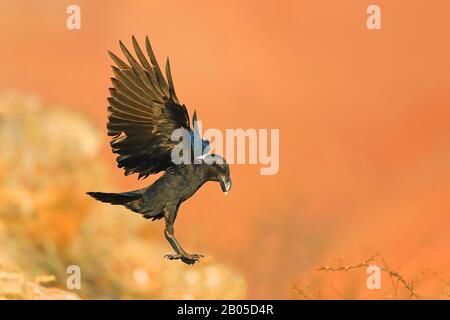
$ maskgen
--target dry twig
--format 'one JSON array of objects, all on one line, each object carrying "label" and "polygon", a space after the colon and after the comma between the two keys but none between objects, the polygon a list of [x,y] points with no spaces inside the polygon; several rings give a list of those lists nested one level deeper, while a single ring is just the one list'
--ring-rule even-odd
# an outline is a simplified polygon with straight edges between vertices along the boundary
[{"label": "dry twig", "polygon": [[[354,269],[362,268],[366,268],[371,265],[375,264],[393,280],[393,285],[395,292],[396,296],[397,292],[398,283],[402,284],[405,289],[410,293],[408,299],[414,298],[421,299],[419,295],[416,291],[414,287],[416,283],[423,275],[425,271],[421,272],[417,277],[410,281],[405,280],[405,278],[398,272],[389,267],[385,260],[381,256],[380,254],[375,254],[368,259],[360,263],[352,265],[325,266],[321,266],[316,270],[321,271],[333,272],[348,271]],[[394,280],[396,283],[395,285]]]}]

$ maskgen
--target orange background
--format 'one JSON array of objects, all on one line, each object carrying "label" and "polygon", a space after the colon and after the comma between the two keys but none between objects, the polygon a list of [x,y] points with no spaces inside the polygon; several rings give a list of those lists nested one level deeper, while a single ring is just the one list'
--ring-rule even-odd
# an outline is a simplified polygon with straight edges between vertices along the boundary
[{"label": "orange background", "polygon": [[[243,272],[248,282],[248,298],[280,298],[292,296],[292,284],[310,282],[318,276],[314,270],[317,266],[341,257],[357,262],[379,252],[393,265],[412,277],[425,264],[446,277],[450,274],[450,124],[450,2],[446,0],[418,1],[376,1],[382,12],[382,30],[369,31],[366,27],[366,9],[373,1],[303,1],[297,0],[271,1],[191,1],[53,1],[0,1],[0,89],[13,88],[80,111],[104,129],[111,64],[106,49],[119,53],[118,39],[129,45],[133,33],[141,42],[148,33],[160,64],[169,56],[178,97],[192,113],[196,108],[205,127],[226,128],[280,128],[280,172],[274,176],[261,176],[256,165],[232,165],[233,191],[225,198],[217,184],[208,184],[182,206],[176,226],[176,234],[187,249],[211,255]],[[121,186],[117,191],[148,185],[149,181],[137,182],[116,168],[105,136],[104,157],[112,178]],[[66,7],[74,2],[81,6],[81,30],[66,30]],[[348,297],[374,297],[372,292],[362,290]]]}]

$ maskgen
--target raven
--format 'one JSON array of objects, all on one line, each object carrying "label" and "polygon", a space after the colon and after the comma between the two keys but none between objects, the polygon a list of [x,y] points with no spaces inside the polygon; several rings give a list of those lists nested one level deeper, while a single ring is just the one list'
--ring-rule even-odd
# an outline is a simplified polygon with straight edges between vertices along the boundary
[{"label": "raven", "polygon": [[[153,51],[148,37],[145,38],[146,50],[149,60],[145,56],[134,36],[132,41],[137,60],[120,40],[120,47],[129,64],[126,63],[110,51],[108,53],[116,65],[111,67],[114,75],[111,79],[112,85],[110,91],[107,128],[113,153],[118,154],[117,159],[118,167],[124,169],[126,175],[138,173],[138,179],[160,172],[165,173],[151,185],[143,189],[120,193],[87,192],[87,194],[100,201],[116,205],[122,205],[148,219],[165,219],[165,236],[176,253],[164,256],[171,260],[178,259],[187,264],[193,264],[204,256],[197,254],[188,254],[180,245],[174,235],[174,224],[180,204],[191,197],[207,181],[215,181],[220,183],[222,191],[226,194],[231,189],[230,168],[222,156],[206,153],[209,149],[209,141],[202,139],[198,130],[196,112],[193,116],[193,129],[191,126],[186,106],[180,104],[175,92],[168,58],[166,64],[166,79],[164,78]],[[196,156],[194,152],[187,158],[192,161],[175,164],[171,156],[177,142],[172,140],[172,133],[179,128],[187,129],[189,140],[188,150],[194,151],[194,144],[200,141],[201,156]]]}]

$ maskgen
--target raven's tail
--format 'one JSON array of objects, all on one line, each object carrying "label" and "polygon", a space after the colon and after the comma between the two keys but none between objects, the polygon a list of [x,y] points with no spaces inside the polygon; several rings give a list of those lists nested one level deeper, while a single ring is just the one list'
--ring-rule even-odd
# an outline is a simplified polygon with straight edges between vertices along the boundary
[{"label": "raven's tail", "polygon": [[142,194],[136,192],[114,193],[92,192],[87,192],[87,194],[99,201],[112,204],[115,205],[125,205],[129,204],[134,201],[142,198]]}]

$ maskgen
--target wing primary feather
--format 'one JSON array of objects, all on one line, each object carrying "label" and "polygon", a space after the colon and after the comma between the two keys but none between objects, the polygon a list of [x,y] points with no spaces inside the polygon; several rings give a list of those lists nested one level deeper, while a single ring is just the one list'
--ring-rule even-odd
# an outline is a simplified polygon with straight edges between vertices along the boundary
[{"label": "wing primary feather", "polygon": [[[141,103],[132,99],[121,92],[120,92],[114,88],[109,88],[110,94],[115,100],[117,100],[126,106],[129,106],[134,109],[138,112],[142,112],[146,110],[151,112],[151,107],[148,106],[148,104]],[[147,114],[149,114],[148,111]]]},{"label": "wing primary feather", "polygon": [[[111,78],[111,82],[113,85],[115,89],[116,89],[123,94],[131,99],[143,104],[148,104],[148,101],[128,88],[127,86],[120,81],[115,78]],[[146,112],[143,109],[142,112]]]},{"label": "wing primary feather", "polygon": [[167,84],[164,78],[154,53],[150,43],[149,37],[147,35],[146,40],[146,50],[154,69],[160,86],[163,91],[168,93],[167,90]]},{"label": "wing primary feather", "polygon": [[196,136],[199,136],[200,135],[197,121],[197,114],[195,109],[194,112],[192,120],[194,128],[194,132]]},{"label": "wing primary feather", "polygon": [[134,47],[136,54],[143,67],[148,70],[152,70],[152,68],[150,64],[146,58],[145,57],[136,39],[133,34],[132,39],[133,47]]},{"label": "wing primary feather", "polygon": [[141,80],[144,85],[152,92],[156,94],[155,89],[149,80],[145,71],[142,67],[132,55],[121,41],[120,42],[120,46],[122,51],[129,62],[133,70]]},{"label": "wing primary feather", "polygon": [[150,82],[156,91],[157,90],[160,94],[164,94],[163,93],[159,88],[159,84],[154,71],[152,67],[146,58],[141,49],[136,39],[133,34],[132,39],[133,47],[134,47],[136,54],[138,58],[145,70],[146,75],[149,77]]},{"label": "wing primary feather", "polygon": [[137,116],[117,109],[111,104],[107,109],[110,114],[109,113],[108,118],[111,122],[115,119],[129,121],[131,126],[131,124],[138,124],[142,127],[146,127],[147,126],[149,127],[148,123],[148,119]]},{"label": "wing primary feather", "polygon": [[114,61],[119,68],[125,69],[129,69],[131,67],[129,66],[113,53],[110,51],[108,51],[108,53],[113,61]]},{"label": "wing primary feather", "polygon": [[146,99],[151,101],[159,97],[153,92],[145,90],[139,85],[139,81],[136,77],[135,73],[130,69],[119,69],[113,66],[112,69],[114,74],[117,79],[121,82],[129,89],[138,95],[142,95]]},{"label": "wing primary feather", "polygon": [[166,75],[169,87],[169,93],[171,98],[178,104],[179,104],[179,102],[175,92],[175,90],[171,73],[170,63],[169,58],[167,58],[166,63]]}]

